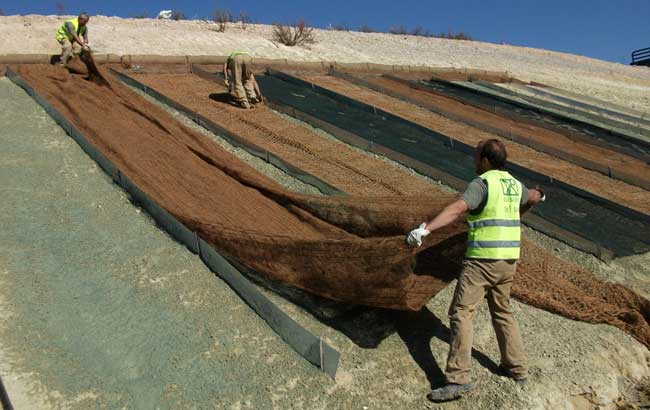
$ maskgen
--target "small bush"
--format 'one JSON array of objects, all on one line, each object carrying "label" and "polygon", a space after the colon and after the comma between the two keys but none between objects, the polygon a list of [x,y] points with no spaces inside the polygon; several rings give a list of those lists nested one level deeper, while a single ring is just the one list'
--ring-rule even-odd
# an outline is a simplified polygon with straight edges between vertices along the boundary
[{"label": "small bush", "polygon": [[415,36],[430,37],[431,37],[431,35],[428,30],[426,30],[421,26],[417,26],[416,28],[412,30],[411,35]]},{"label": "small bush", "polygon": [[246,30],[248,25],[253,23],[251,22],[253,22],[251,17],[245,12],[240,12],[238,18],[239,23],[240,23],[243,30]]},{"label": "small bush", "polygon": [[442,32],[439,34],[433,34],[428,31],[421,26],[418,26],[410,32],[408,31],[406,26],[402,25],[398,26],[394,26],[390,28],[389,33],[393,34],[402,35],[410,35],[424,37],[432,37],[448,39],[464,40],[473,41],[474,39],[471,35],[464,31],[462,31],[455,33],[450,30],[446,32]]},{"label": "small bush", "polygon": [[187,19],[185,14],[181,11],[177,10],[173,10],[171,15],[170,19],[176,21],[185,20]]},{"label": "small bush", "polygon": [[0,16],[5,16],[5,14],[3,10],[1,8],[0,10]]},{"label": "small bush", "polygon": [[470,34],[463,31],[458,32],[454,34],[450,29],[446,32],[447,33],[443,32],[433,37],[448,39],[462,40],[473,41],[474,39]]},{"label": "small bush", "polygon": [[379,32],[366,24],[363,25],[359,27],[359,29],[360,32],[369,33],[374,33]]},{"label": "small bush", "polygon": [[226,30],[227,24],[232,21],[232,17],[229,11],[225,10],[215,10],[213,14],[213,19],[218,25],[217,32],[223,32]]},{"label": "small bush", "polygon": [[407,29],[406,26],[402,25],[399,26],[390,28],[389,31],[390,34],[404,35],[408,35],[409,34]]},{"label": "small bush", "polygon": [[147,11],[146,10],[139,14],[135,14],[131,16],[131,18],[138,19],[145,19],[149,18],[149,15]]},{"label": "small bush", "polygon": [[335,31],[350,31],[350,27],[348,24],[344,23],[340,24],[338,24],[331,26],[331,29]]},{"label": "small bush", "polygon": [[301,46],[315,43],[315,40],[313,32],[313,28],[307,26],[303,19],[291,25],[283,24],[274,24],[273,39],[278,42],[288,46]]}]

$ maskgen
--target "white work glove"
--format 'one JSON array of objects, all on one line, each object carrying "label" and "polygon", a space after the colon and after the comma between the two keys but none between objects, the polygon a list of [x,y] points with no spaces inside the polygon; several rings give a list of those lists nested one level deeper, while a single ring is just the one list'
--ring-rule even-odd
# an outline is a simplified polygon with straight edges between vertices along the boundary
[{"label": "white work glove", "polygon": [[418,247],[422,245],[422,239],[431,233],[425,228],[427,224],[424,221],[418,228],[411,231],[407,236],[406,240],[407,244],[411,246]]},{"label": "white work glove", "polygon": [[230,84],[228,79],[227,78],[224,80],[224,84],[226,88],[230,88]]}]

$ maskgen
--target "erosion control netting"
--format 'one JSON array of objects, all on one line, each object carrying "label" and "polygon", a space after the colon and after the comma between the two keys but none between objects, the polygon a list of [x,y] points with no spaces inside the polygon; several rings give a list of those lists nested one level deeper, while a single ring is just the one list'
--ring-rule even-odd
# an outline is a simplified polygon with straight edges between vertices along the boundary
[{"label": "erosion control netting", "polygon": [[[377,115],[353,102],[349,104],[304,86],[272,76],[258,76],[258,81],[269,99],[297,109],[375,143],[386,147],[438,169],[467,182],[475,178],[472,148],[462,149],[448,149],[449,140],[436,132],[394,117]],[[519,168],[512,167],[513,174],[528,186],[541,185],[552,200],[537,206],[533,212],[556,225],[575,233],[621,256],[642,253],[650,251],[650,238],[648,225],[641,221],[624,215],[594,201],[582,197],[565,189],[559,184],[548,184]]]},{"label": "erosion control netting", "polygon": [[[72,76],[61,68],[42,65],[17,67],[19,74],[71,122],[139,188],[191,229],[230,257],[272,278],[335,300],[403,309],[418,309],[458,274],[464,248],[465,224],[460,222],[429,236],[423,247],[413,251],[404,244],[404,233],[440,210],[453,197],[441,192],[438,198],[400,197],[385,198],[353,197],[322,198],[289,193],[201,135],[183,126],[161,109],[141,98],[113,77],[103,72],[110,86],[99,86],[78,76]],[[647,321],[650,310],[648,301],[625,287],[604,282],[575,266],[558,259],[528,241],[524,241],[523,255],[513,293],[524,302],[578,320],[612,324],[630,333],[646,346],[650,346],[650,327]]]},{"label": "erosion control netting", "polygon": [[650,149],[647,144],[637,141],[626,139],[594,126],[588,124],[561,118],[532,109],[524,107],[482,94],[474,90],[466,89],[459,85],[440,81],[431,80],[417,82],[441,93],[459,98],[470,103],[484,107],[490,107],[495,110],[516,115],[522,118],[552,127],[566,130],[571,133],[583,135],[600,141],[634,155],[650,159]]}]

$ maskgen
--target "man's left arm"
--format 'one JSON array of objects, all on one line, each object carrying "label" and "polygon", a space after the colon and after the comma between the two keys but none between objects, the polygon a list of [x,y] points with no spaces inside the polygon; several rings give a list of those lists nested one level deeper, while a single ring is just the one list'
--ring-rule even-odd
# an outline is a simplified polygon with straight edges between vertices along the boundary
[{"label": "man's left arm", "polygon": [[228,73],[228,67],[230,59],[228,59],[223,65],[223,72],[224,80],[224,84],[226,88],[230,88],[229,78]]},{"label": "man's left arm", "polygon": [[262,101],[263,99],[259,86],[254,75],[252,73],[251,75],[251,80],[253,84],[254,90],[259,100]]}]

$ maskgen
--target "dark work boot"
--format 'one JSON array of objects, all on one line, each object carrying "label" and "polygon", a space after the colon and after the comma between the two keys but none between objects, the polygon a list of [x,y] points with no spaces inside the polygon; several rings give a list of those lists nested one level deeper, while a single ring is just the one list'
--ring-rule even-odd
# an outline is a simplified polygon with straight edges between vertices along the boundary
[{"label": "dark work boot", "polygon": [[443,386],[433,390],[427,395],[428,399],[434,402],[444,402],[454,400],[461,398],[464,394],[476,388],[476,383],[456,384],[450,383]]}]

